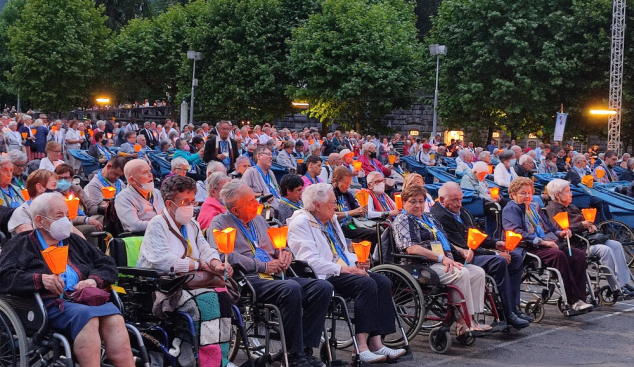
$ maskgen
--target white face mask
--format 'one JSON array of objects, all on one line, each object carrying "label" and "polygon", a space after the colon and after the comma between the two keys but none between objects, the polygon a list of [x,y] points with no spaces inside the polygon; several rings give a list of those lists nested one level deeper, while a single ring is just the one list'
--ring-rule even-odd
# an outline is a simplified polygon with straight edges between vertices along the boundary
[{"label": "white face mask", "polygon": [[178,223],[182,224],[186,224],[193,218],[194,214],[194,206],[192,205],[188,205],[186,206],[181,206],[177,208],[174,214],[175,214],[175,219]]},{"label": "white face mask", "polygon": [[147,193],[152,192],[154,188],[154,183],[153,181],[149,183],[143,184],[139,182],[136,178],[133,179],[140,185],[139,190],[140,190]]},{"label": "white face mask", "polygon": [[385,183],[379,183],[374,186],[372,190],[376,193],[379,194],[383,194],[385,190]]},{"label": "white face mask", "polygon": [[63,217],[57,220],[53,220],[47,217],[43,217],[52,221],[49,229],[43,228],[44,230],[48,231],[53,238],[58,241],[62,241],[70,236],[72,228],[72,224],[68,218],[69,217]]}]

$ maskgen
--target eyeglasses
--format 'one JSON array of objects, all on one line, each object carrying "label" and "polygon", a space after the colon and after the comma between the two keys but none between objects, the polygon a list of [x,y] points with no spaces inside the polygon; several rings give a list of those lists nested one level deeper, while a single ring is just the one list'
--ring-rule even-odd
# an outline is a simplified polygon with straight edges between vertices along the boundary
[{"label": "eyeglasses", "polygon": [[526,197],[534,195],[532,193],[520,192],[514,194],[517,196]]},{"label": "eyeglasses", "polygon": [[16,168],[23,168],[27,165],[25,164],[19,164],[13,163]]},{"label": "eyeglasses", "polygon": [[426,201],[427,200],[408,200],[407,203],[411,204],[409,205],[415,205],[413,206],[420,205],[424,205]]}]

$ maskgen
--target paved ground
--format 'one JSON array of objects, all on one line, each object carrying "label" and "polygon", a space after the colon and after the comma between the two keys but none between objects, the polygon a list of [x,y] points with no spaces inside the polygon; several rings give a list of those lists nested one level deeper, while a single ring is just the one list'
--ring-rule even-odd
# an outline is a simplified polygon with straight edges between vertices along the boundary
[{"label": "paved ground", "polygon": [[498,333],[485,338],[479,338],[473,346],[463,346],[454,341],[450,350],[444,355],[436,354],[429,349],[427,335],[419,335],[412,341],[413,359],[399,363],[398,366],[536,366],[634,366],[634,300],[618,303],[611,307],[605,306],[588,314],[565,319],[554,306],[546,306],[546,315],[542,321],[520,331],[514,331],[510,334]]}]

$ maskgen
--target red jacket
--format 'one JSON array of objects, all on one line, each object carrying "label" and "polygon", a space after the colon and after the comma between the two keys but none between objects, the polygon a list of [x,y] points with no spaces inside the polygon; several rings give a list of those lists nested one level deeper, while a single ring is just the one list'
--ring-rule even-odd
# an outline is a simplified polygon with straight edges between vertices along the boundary
[{"label": "red jacket", "polygon": [[383,166],[378,159],[373,159],[374,165],[372,164],[368,158],[364,155],[363,155],[358,158],[358,161],[362,162],[362,168],[367,176],[370,172],[380,170],[380,172],[382,172],[385,177],[390,177],[391,175],[391,169],[388,169]]}]

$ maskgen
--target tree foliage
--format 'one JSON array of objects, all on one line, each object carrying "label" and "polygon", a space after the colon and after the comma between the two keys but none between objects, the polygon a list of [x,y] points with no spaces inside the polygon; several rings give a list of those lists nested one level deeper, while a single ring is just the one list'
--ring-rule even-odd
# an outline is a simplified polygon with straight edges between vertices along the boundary
[{"label": "tree foliage", "polygon": [[[285,22],[282,4],[280,0],[215,0],[208,3],[205,9],[201,9],[197,23],[202,26],[190,28],[189,41],[190,49],[201,52],[202,60],[196,62],[196,75],[199,80],[199,86],[196,90],[196,112],[208,118],[252,119],[256,121],[263,121],[282,115],[290,109],[290,100],[283,94],[288,81],[288,73],[284,50],[285,30],[288,26]],[[192,78],[191,60],[186,60],[183,75]],[[182,83],[180,96],[189,97],[188,83]]]},{"label": "tree foliage", "polygon": [[147,17],[151,15],[151,9],[150,0],[94,0],[97,8],[103,4],[104,13],[108,18],[105,25],[116,32],[132,20],[142,17]]},{"label": "tree foliage", "polygon": [[105,17],[101,14],[103,10],[94,8],[94,2],[90,0],[28,0],[21,15],[21,20],[9,29],[10,42],[9,47],[14,58],[15,63],[9,76],[10,81],[15,88],[19,88],[20,94],[29,99],[42,110],[56,112],[67,111],[79,105],[85,105],[89,96],[94,92],[93,86],[100,71],[103,60],[103,47],[109,31],[104,25]]},{"label": "tree foliage", "polygon": [[304,100],[310,103],[308,114],[328,122],[335,121],[346,126],[358,128],[362,122],[367,129],[384,115],[399,106],[408,106],[412,101],[419,86],[419,72],[422,67],[421,57],[423,50],[416,38],[415,22],[412,4],[401,0],[381,1],[355,0],[325,0],[322,5],[321,13],[311,15],[308,21],[293,31],[293,37],[290,41],[289,67],[293,78],[293,86],[288,89],[287,94],[294,99]]},{"label": "tree foliage", "polygon": [[12,88],[8,81],[7,77],[5,73],[11,70],[15,62],[13,56],[8,48],[9,39],[9,28],[16,23],[20,19],[20,15],[25,7],[26,0],[10,0],[5,6],[0,13],[0,102],[3,104],[9,102],[13,103],[18,92]]},{"label": "tree foliage", "polygon": [[[443,1],[426,44],[438,43],[448,45],[448,55],[441,60],[439,110],[446,126],[452,128],[475,127],[504,128],[514,136],[537,132],[548,136],[554,129],[554,115],[562,102],[569,113],[569,126],[584,126],[586,122],[581,112],[592,97],[605,92],[606,68],[609,64],[610,0],[540,1],[517,2],[509,0]],[[428,70],[430,76],[435,72],[435,63],[430,60]],[[428,85],[433,85],[433,76],[429,77]]]}]

